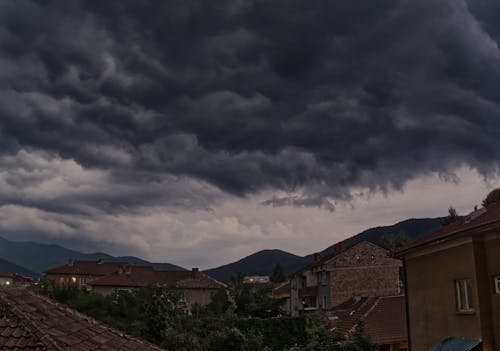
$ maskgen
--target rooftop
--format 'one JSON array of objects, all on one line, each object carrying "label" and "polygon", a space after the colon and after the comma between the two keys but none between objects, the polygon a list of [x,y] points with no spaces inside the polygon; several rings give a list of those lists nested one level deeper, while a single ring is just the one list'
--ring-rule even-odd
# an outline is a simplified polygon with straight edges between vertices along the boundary
[{"label": "rooftop", "polygon": [[330,310],[330,326],[347,335],[351,334],[355,329],[359,320],[363,322],[365,332],[370,336],[373,342],[380,345],[403,341],[407,340],[405,298],[401,294],[400,296],[367,297],[356,299],[352,299]]},{"label": "rooftop", "polygon": [[179,288],[192,289],[214,289],[225,288],[225,285],[209,277],[195,269],[191,271],[158,271],[151,267],[143,266],[127,266],[120,268],[112,273],[97,279],[90,282],[89,285],[94,286],[129,287],[144,287],[153,284],[160,284]]},{"label": "rooftop", "polygon": [[88,351],[97,350],[116,351],[120,350],[127,351],[159,351],[163,349],[130,336],[103,324],[89,317],[26,289],[0,288],[0,350],[61,351]]},{"label": "rooftop", "polygon": [[91,261],[75,260],[77,261],[70,260],[67,264],[47,270],[45,274],[63,274],[86,275],[107,275],[112,273],[116,271],[121,267],[128,265],[128,263],[124,262],[111,262],[99,260],[97,261]]},{"label": "rooftop", "polygon": [[401,248],[395,252],[395,256],[403,256],[407,253],[421,247],[453,239],[459,236],[475,232],[482,229],[486,229],[491,226],[500,224],[500,202],[492,204],[486,208],[482,208],[473,212],[466,216],[460,217],[452,223],[448,224],[433,232]]}]

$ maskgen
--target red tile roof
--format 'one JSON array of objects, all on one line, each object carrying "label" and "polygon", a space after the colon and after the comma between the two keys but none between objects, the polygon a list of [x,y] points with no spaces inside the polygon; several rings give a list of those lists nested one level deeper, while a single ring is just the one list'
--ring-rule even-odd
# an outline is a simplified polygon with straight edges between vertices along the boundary
[{"label": "red tile roof", "polygon": [[396,256],[403,256],[410,251],[426,245],[451,239],[461,235],[465,235],[490,226],[500,224],[500,202],[491,204],[488,208],[483,208],[463,217],[459,217],[456,221],[444,226],[437,230],[399,249],[395,253]]},{"label": "red tile roof", "polygon": [[138,266],[126,266],[110,274],[89,282],[89,285],[94,286],[127,287],[144,287],[153,284],[160,284],[179,288],[192,289],[218,289],[227,287],[223,284],[213,279],[198,271],[155,271],[152,267]]},{"label": "red tile roof", "polygon": [[2,288],[0,292],[0,350],[69,351],[89,351],[93,350],[108,351],[161,351],[161,348],[122,333],[95,320],[47,298],[25,289]]},{"label": "red tile roof", "polygon": [[124,262],[91,261],[78,261],[72,261],[62,266],[56,267],[46,271],[46,274],[57,274],[80,275],[95,275],[93,276],[107,275],[117,271],[121,267],[129,265]]},{"label": "red tile roof", "polygon": [[405,300],[404,296],[386,296],[382,297],[366,297],[358,299],[352,299],[340,305],[335,307],[329,311],[330,319],[329,317],[331,327],[349,336],[354,331],[358,322],[362,320],[365,332],[371,337],[372,342],[380,345],[406,341],[407,339],[406,317]]}]

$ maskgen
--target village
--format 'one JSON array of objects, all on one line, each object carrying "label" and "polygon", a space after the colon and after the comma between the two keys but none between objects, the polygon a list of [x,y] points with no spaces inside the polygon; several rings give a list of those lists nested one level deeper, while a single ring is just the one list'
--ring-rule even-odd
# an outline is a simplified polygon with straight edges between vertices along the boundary
[{"label": "village", "polygon": [[[360,328],[374,350],[388,351],[421,350],[496,350],[500,342],[500,192],[496,189],[487,196],[481,207],[464,216],[448,217],[441,228],[415,241],[388,249],[364,240],[349,246],[345,241],[334,244],[332,253],[324,256],[314,255],[314,262],[287,276],[246,276],[227,282],[220,282],[195,268],[183,271],[169,271],[121,262],[68,260],[65,265],[47,270],[41,281],[37,282],[17,274],[0,273],[0,350],[156,350],[160,347],[127,335],[66,306],[54,291],[78,291],[82,294],[118,298],[139,290],[153,287],[166,288],[175,293],[168,302],[181,314],[194,315],[209,309],[216,315],[226,313],[229,305],[234,304],[238,313],[257,303],[250,296],[269,297],[260,302],[263,308],[248,312],[247,317],[299,318],[314,315],[320,327],[346,340],[359,337]],[[153,306],[161,312],[161,300],[155,300]],[[162,333],[148,325],[151,333]]]}]

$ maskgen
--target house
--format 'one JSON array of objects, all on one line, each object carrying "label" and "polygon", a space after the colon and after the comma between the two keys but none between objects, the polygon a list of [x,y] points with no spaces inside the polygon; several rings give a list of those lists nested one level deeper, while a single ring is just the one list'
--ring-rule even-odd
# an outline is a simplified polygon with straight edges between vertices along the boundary
[{"label": "house", "polygon": [[273,288],[273,299],[274,299],[280,302],[280,309],[284,312],[288,314],[290,314],[291,310],[290,306],[291,306],[290,292],[291,288],[289,280],[288,282],[281,283],[277,285],[277,286]]},{"label": "house", "polygon": [[127,265],[119,267],[117,271],[94,280],[87,283],[94,292],[104,295],[110,294],[120,290],[128,290],[145,287],[154,284],[162,285],[176,290],[180,292],[188,310],[190,310],[195,305],[205,306],[211,302],[213,294],[222,289],[227,289],[226,285],[209,277],[195,268],[190,271],[158,271],[149,266],[142,266]]},{"label": "house", "polygon": [[122,262],[111,262],[100,260],[95,261],[73,260],[68,260],[67,264],[50,269],[45,272],[45,277],[50,280],[60,283],[72,283],[84,288],[90,288],[88,282],[105,276],[114,273],[128,263]]},{"label": "house", "polygon": [[308,311],[329,309],[354,297],[383,296],[400,295],[399,270],[401,266],[401,261],[388,256],[388,251],[367,241],[363,241],[348,247],[342,242],[335,245],[333,254],[323,257],[315,254],[315,262],[294,274],[291,280],[291,314],[296,315]]},{"label": "house", "polygon": [[243,279],[243,283],[248,284],[268,284],[271,282],[269,276],[264,276],[254,275],[252,276],[245,276]]},{"label": "house", "polygon": [[27,289],[21,288],[12,288],[0,287],[0,350],[60,351],[95,350],[120,351],[162,351],[163,349],[125,334],[78,312]]},{"label": "house", "polygon": [[0,287],[3,286],[8,286],[12,285],[13,281],[14,275],[10,273],[4,273],[0,272]]},{"label": "house", "polygon": [[[436,345],[433,350],[441,349],[439,345],[455,345],[453,349],[464,350],[480,349],[489,351],[500,350],[500,203],[493,203],[487,207],[473,212],[410,244],[396,252],[396,256],[403,259],[405,273],[409,338],[411,351],[425,351]],[[457,345],[465,345],[459,349]]]},{"label": "house", "polygon": [[15,273],[0,273],[0,287],[3,286],[30,286],[34,284],[34,280],[28,277],[25,277]]},{"label": "house", "polygon": [[406,319],[405,298],[402,294],[395,296],[369,297],[352,298],[345,302],[327,311],[323,311],[323,314],[326,318],[328,328],[334,330],[338,331],[348,338],[353,334],[359,322],[362,322],[364,332],[370,337],[372,342],[378,345],[380,351],[403,351],[408,350]]}]

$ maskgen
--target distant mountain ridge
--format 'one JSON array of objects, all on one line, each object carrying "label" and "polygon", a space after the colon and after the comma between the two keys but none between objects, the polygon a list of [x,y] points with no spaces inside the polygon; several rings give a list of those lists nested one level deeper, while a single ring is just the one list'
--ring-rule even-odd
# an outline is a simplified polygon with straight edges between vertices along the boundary
[{"label": "distant mountain ridge", "polygon": [[43,244],[30,241],[21,241],[23,242],[11,241],[0,237],[0,258],[40,275],[48,269],[65,264],[71,259],[84,260],[96,260],[101,259],[107,261],[117,261],[140,265],[151,265],[160,270],[186,270],[182,267],[168,263],[154,263],[132,256],[115,257],[105,253],[83,253],[53,244]]},{"label": "distant mountain ridge", "polygon": [[[280,263],[286,275],[292,273],[313,262],[313,254],[302,256],[295,255],[281,250],[263,250],[248,256],[235,262],[207,270],[204,272],[213,278],[222,281],[228,281],[239,274],[248,275],[271,275],[276,263]],[[438,229],[441,225],[442,218],[425,218],[421,219],[408,219],[389,226],[382,226],[371,228],[351,237],[345,239],[346,244],[349,246],[365,240],[373,243],[379,245],[383,235],[402,232],[407,235],[410,241],[414,240]],[[334,252],[334,244],[321,251],[320,255],[324,256]]]},{"label": "distant mountain ridge", "polygon": [[270,275],[272,271],[277,263],[281,265],[285,272],[290,272],[298,269],[309,262],[309,258],[299,256],[277,249],[271,250],[262,250],[232,263],[204,271],[208,275],[213,278],[222,281],[229,281],[231,277],[235,277],[240,273],[247,275]]},{"label": "distant mountain ridge", "polygon": [[[0,271],[5,270],[1,267],[11,267],[6,272],[11,272],[25,270],[26,273],[19,273],[28,276],[39,276],[48,269],[65,264],[69,259],[88,260],[102,259],[106,261],[120,261],[140,265],[151,265],[159,270],[184,270],[184,268],[168,263],[154,263],[132,256],[115,257],[102,252],[92,253],[83,253],[53,244],[42,244],[29,241],[21,242],[11,241],[0,237],[0,258],[8,262],[3,265],[0,260]],[[314,261],[312,255],[300,256],[278,249],[260,251],[234,262],[214,268],[206,270],[205,273],[214,278],[221,281],[228,281],[239,274],[248,275],[271,275],[275,265],[279,263],[287,275]],[[408,236],[410,240],[414,240],[441,227],[442,218],[426,218],[422,219],[410,219],[388,226],[373,227],[344,240],[349,245],[365,240],[379,245],[382,235],[402,232]],[[334,251],[334,244],[320,252],[321,255],[328,255]]]}]

